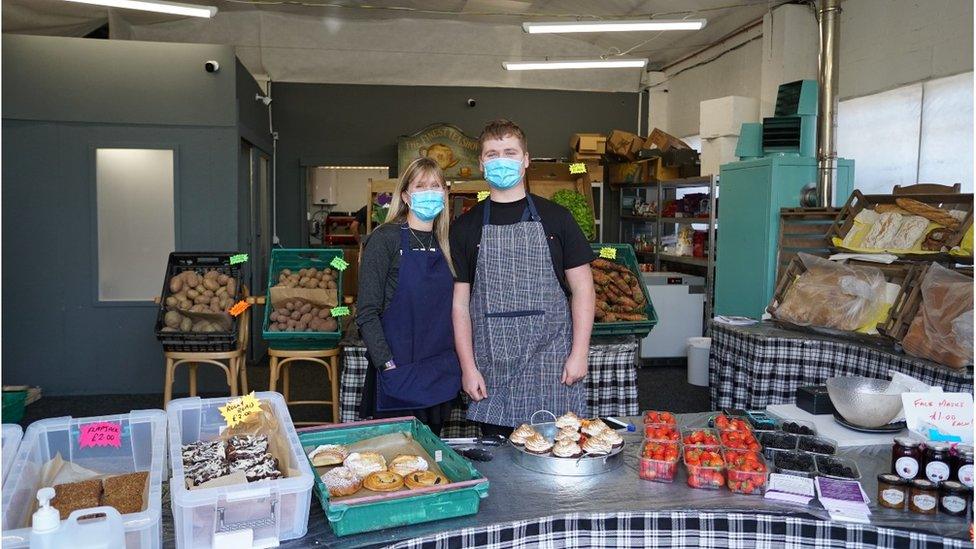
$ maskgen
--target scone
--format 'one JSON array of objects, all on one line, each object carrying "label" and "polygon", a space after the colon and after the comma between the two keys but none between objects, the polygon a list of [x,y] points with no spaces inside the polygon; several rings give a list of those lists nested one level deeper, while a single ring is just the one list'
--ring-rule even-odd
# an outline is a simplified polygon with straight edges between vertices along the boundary
[{"label": "scone", "polygon": [[342,464],[349,454],[348,450],[343,445],[329,444],[320,445],[307,454],[314,467],[330,466]]},{"label": "scone", "polygon": [[344,460],[343,464],[350,469],[361,478],[365,478],[372,473],[387,470],[387,465],[385,459],[382,455],[376,452],[353,452]]},{"label": "scone", "polygon": [[425,458],[415,455],[401,455],[396,456],[389,464],[389,470],[405,476],[412,472],[428,470],[429,464]]},{"label": "scone", "polygon": [[344,466],[340,466],[329,470],[320,477],[328,490],[330,497],[341,497],[355,494],[362,486],[362,480],[350,469]]}]

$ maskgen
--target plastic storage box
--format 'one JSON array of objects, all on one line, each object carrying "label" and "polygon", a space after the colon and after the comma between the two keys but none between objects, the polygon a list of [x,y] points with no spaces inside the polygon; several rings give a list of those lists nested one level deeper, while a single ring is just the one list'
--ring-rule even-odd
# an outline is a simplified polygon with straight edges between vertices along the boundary
[{"label": "plastic storage box", "polygon": [[412,417],[406,417],[306,428],[299,434],[303,445],[310,449],[322,444],[348,444],[365,439],[400,432],[409,433],[433,458],[440,454],[439,466],[452,483],[441,487],[431,487],[413,491],[398,491],[385,496],[369,496],[358,502],[348,500],[334,503],[330,502],[328,491],[319,477],[315,478],[315,491],[332,529],[337,536],[341,536],[474,514],[478,511],[481,499],[488,497],[489,482],[472,465],[432,433],[428,427]]},{"label": "plastic storage box", "polygon": [[269,331],[271,313],[273,309],[270,303],[270,288],[278,283],[279,276],[282,270],[287,269],[294,271],[305,268],[332,269],[337,271],[337,291],[338,305],[342,305],[343,291],[343,271],[332,268],[330,263],[335,257],[344,258],[342,249],[317,249],[272,249],[269,263],[268,286],[268,302],[264,308],[264,318],[262,332],[263,339],[274,349],[291,349],[314,350],[335,348],[341,338],[342,316],[337,319],[339,326],[335,332],[285,332]]},{"label": "plastic storage box", "polygon": [[[641,479],[657,482],[673,482],[677,473],[680,453],[680,445],[676,442],[663,442],[645,441],[640,454],[640,464],[638,474]],[[673,453],[673,458],[669,459],[665,454],[662,459],[656,459],[652,457],[659,448],[666,453]]]},{"label": "plastic storage box", "polygon": [[[144,471],[149,472],[149,492],[147,509],[141,512],[121,515],[127,549],[159,548],[162,544],[161,531],[161,485],[166,463],[166,414],[161,410],[138,410],[125,414],[77,419],[69,417],[44,419],[31,424],[25,433],[13,464],[3,485],[2,507],[3,549],[29,547],[31,512],[39,485],[40,468],[59,453],[64,460],[94,471],[110,475]],[[120,447],[103,446],[80,448],[79,439],[81,426],[97,422],[120,423],[122,436]]]},{"label": "plastic storage box", "polygon": [[22,428],[16,424],[2,424],[2,476],[0,476],[0,483],[6,477],[11,465],[12,465],[21,441],[23,434]]},{"label": "plastic storage box", "polygon": [[730,491],[734,493],[763,495],[769,472],[769,467],[760,453],[756,452],[740,450],[724,450],[723,455],[726,462],[727,482]]},{"label": "plastic storage box", "polygon": [[[725,464],[719,449],[711,447],[692,447],[684,446],[683,459],[687,472],[687,483],[690,487],[702,489],[720,489],[725,483]],[[715,456],[721,464],[711,464],[705,465],[701,464],[700,459],[708,459]]]},{"label": "plastic storage box", "polygon": [[169,446],[172,471],[170,489],[176,544],[180,548],[211,548],[216,534],[249,529],[253,531],[253,547],[275,546],[280,541],[304,537],[306,533],[314,474],[303,452],[282,394],[274,392],[262,392],[254,394],[260,401],[270,403],[279,423],[279,430],[289,441],[291,467],[299,471],[298,476],[220,487],[192,490],[186,489],[181,450],[182,445],[217,438],[226,423],[218,408],[237,397],[203,399],[196,397],[173,400],[168,404]]}]

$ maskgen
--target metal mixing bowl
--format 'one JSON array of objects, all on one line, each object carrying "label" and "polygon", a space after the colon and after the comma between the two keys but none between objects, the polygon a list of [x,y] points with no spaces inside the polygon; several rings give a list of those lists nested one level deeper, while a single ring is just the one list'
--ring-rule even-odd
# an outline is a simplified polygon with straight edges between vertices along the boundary
[{"label": "metal mixing bowl", "polygon": [[901,392],[908,392],[908,388],[894,381],[854,376],[829,378],[825,381],[830,399],[838,413],[851,424],[868,428],[877,428],[888,424],[898,415],[902,408]]}]

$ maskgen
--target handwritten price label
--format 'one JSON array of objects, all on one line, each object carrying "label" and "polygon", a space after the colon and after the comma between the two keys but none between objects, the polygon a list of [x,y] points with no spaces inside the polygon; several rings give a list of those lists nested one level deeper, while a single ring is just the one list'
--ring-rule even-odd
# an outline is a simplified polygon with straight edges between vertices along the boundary
[{"label": "handwritten price label", "polygon": [[229,262],[232,265],[243,263],[248,261],[248,254],[236,254],[232,255]]},{"label": "handwritten price label", "polygon": [[340,271],[344,271],[350,265],[343,258],[339,257],[334,257],[330,263],[332,267]]},{"label": "handwritten price label", "polygon": [[244,396],[230,401],[225,406],[217,408],[223,417],[224,417],[228,427],[233,427],[247,421],[253,415],[260,412],[260,402],[254,395],[253,391],[249,394]]},{"label": "handwritten price label", "polygon": [[339,306],[331,309],[330,312],[332,317],[336,317],[345,316],[349,315],[350,311],[348,307],[344,306]]},{"label": "handwritten price label", "polygon": [[235,317],[240,315],[250,307],[249,303],[243,300],[241,300],[233,305],[229,310],[229,314]]},{"label": "handwritten price label", "polygon": [[573,163],[569,165],[569,170],[570,174],[583,174],[587,173],[587,169],[585,163]]},{"label": "handwritten price label", "polygon": [[901,393],[908,428],[912,431],[933,440],[938,440],[970,443],[973,439],[973,395],[969,393],[931,393]]},{"label": "handwritten price label", "polygon": [[617,249],[610,247],[602,247],[599,252],[599,255],[601,258],[615,260],[617,256]]},{"label": "handwritten price label", "polygon": [[109,422],[97,422],[84,425],[80,428],[79,447],[81,448],[107,446],[115,447],[117,448],[121,446],[121,425]]},{"label": "handwritten price label", "polygon": [[480,203],[480,201],[484,201],[486,199],[490,196],[490,191],[479,191],[477,194],[477,199]]}]

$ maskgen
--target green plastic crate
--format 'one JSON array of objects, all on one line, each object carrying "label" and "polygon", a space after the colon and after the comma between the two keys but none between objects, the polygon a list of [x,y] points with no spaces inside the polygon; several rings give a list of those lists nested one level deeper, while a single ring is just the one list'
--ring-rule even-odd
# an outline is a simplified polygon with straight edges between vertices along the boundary
[{"label": "green plastic crate", "polygon": [[[268,294],[269,301],[264,308],[264,321],[262,329],[262,336],[272,349],[315,350],[329,349],[337,347],[342,335],[341,316],[339,320],[339,328],[334,332],[269,332],[271,307],[270,302],[270,287],[277,283],[280,272],[285,269],[298,270],[304,268],[331,268],[330,263],[335,257],[344,258],[343,251],[339,249],[314,248],[316,249],[272,249],[268,278]],[[338,271],[337,289],[338,293],[338,305],[342,306],[343,271]]]},{"label": "green plastic crate", "polygon": [[635,335],[641,338],[646,337],[659,320],[645,285],[641,276],[635,252],[632,246],[628,244],[598,243],[591,243],[591,249],[598,255],[601,248],[608,247],[617,249],[617,263],[626,265],[637,278],[646,301],[646,310],[647,320],[643,321],[632,321],[610,322],[603,323],[595,322],[593,326],[592,336],[597,337]]},{"label": "green plastic crate", "polygon": [[466,460],[433,434],[430,428],[414,418],[396,418],[311,427],[298,430],[299,439],[306,453],[320,444],[350,444],[360,440],[400,432],[409,433],[432,457],[440,450],[442,459],[438,464],[452,483],[435,492],[411,496],[407,490],[393,493],[387,498],[359,503],[330,503],[328,490],[316,473],[314,491],[318,498],[334,533],[341,536],[474,514],[478,512],[480,500],[488,496],[489,481]]},{"label": "green plastic crate", "polygon": [[18,423],[23,417],[25,410],[28,391],[24,390],[18,391],[3,391],[2,398],[2,423]]}]

